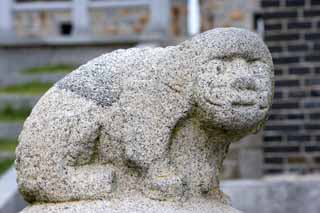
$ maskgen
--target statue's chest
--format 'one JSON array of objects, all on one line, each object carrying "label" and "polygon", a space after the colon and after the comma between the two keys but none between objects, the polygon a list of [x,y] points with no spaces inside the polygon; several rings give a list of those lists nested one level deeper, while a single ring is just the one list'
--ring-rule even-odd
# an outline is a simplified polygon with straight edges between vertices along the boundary
[{"label": "statue's chest", "polygon": [[187,183],[191,188],[191,191],[200,191],[204,192],[210,190],[213,186],[214,181],[215,177],[215,157],[214,152],[215,148],[213,143],[210,143],[207,136],[198,123],[190,119],[183,122],[180,126],[176,127],[176,129],[171,140],[170,153],[170,159],[175,168],[177,173],[184,178]]}]

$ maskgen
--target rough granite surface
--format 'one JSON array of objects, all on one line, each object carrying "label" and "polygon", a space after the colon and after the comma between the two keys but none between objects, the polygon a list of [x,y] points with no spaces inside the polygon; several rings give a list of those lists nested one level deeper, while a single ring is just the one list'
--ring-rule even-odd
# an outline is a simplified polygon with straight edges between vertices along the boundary
[{"label": "rough granite surface", "polygon": [[259,130],[266,119],[271,103],[273,91],[273,65],[270,53],[260,38],[255,34],[245,30],[233,28],[218,28],[198,35],[178,45],[165,48],[134,48],[126,50],[118,50],[101,56],[80,67],[53,86],[39,101],[26,121],[19,137],[19,144],[16,151],[16,159],[17,179],[20,191],[26,200],[33,205],[23,212],[227,212],[238,212],[222,203],[227,203],[227,199],[219,189],[219,174],[230,143]]}]

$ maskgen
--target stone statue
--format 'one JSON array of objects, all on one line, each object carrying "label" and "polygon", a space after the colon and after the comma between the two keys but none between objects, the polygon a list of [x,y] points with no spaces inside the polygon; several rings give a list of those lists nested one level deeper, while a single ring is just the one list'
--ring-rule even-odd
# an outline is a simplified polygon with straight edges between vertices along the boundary
[{"label": "stone statue", "polygon": [[31,203],[43,203],[26,208],[24,212],[235,212],[238,211],[226,205],[226,198],[219,190],[219,174],[230,143],[238,140],[249,133],[254,133],[262,127],[271,104],[273,89],[273,65],[270,53],[260,38],[249,31],[233,28],[218,28],[198,35],[178,45],[165,48],[134,48],[126,50],[118,50],[101,56],[80,67],[53,86],[40,100],[25,123],[19,139],[16,155],[16,165],[19,189],[26,200]]}]

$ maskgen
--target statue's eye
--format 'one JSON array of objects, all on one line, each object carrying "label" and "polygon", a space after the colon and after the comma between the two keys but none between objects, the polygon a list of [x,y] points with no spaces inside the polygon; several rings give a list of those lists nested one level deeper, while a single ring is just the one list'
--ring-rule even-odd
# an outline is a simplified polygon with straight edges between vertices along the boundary
[{"label": "statue's eye", "polygon": [[257,60],[254,62],[250,63],[250,69],[252,69],[252,72],[255,74],[260,76],[261,75],[268,75],[270,73],[270,69],[268,65],[267,64],[262,62],[258,60]]},{"label": "statue's eye", "polygon": [[224,68],[223,63],[222,61],[217,59],[214,59],[207,64],[207,68],[209,72],[213,72],[217,74],[218,75],[223,74],[224,72]]},{"label": "statue's eye", "polygon": [[253,59],[249,59],[246,61],[250,64],[253,64],[260,61],[259,59],[251,58]]}]

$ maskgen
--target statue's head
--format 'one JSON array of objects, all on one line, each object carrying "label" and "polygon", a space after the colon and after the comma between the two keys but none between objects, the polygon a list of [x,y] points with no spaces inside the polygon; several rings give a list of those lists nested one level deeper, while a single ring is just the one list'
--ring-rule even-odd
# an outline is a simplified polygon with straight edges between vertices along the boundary
[{"label": "statue's head", "polygon": [[228,130],[237,130],[256,131],[264,122],[271,104],[273,89],[273,65],[270,53],[261,39],[255,34],[245,30],[230,28],[218,28],[195,37],[188,43],[196,52],[195,62],[199,68],[194,75],[194,100],[200,118],[216,127]]}]

